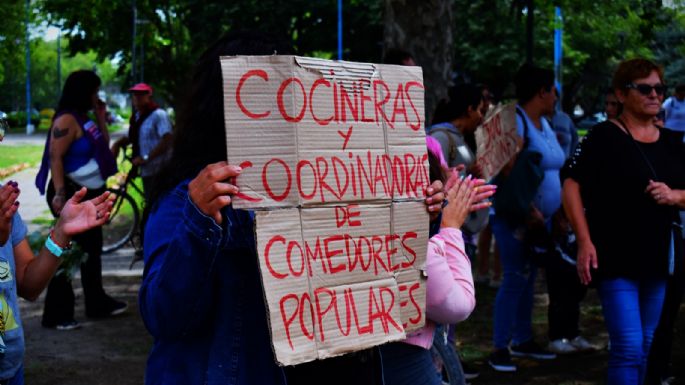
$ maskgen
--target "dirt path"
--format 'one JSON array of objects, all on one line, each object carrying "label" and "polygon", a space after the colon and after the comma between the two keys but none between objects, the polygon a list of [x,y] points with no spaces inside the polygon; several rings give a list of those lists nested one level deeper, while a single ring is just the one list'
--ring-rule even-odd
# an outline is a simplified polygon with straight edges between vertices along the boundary
[{"label": "dirt path", "polygon": [[40,320],[42,313],[43,297],[33,303],[23,302],[21,309],[25,328],[26,344],[25,372],[27,385],[131,385],[143,383],[146,358],[152,341],[144,327],[138,312],[137,295],[140,277],[109,277],[104,278],[105,290],[117,299],[128,301],[129,307],[127,313],[111,319],[93,321],[86,318],[84,312],[82,290],[76,290],[76,317],[84,326],[80,329],[69,331],[58,331],[41,327]]},{"label": "dirt path", "polygon": [[[77,300],[76,316],[84,325],[82,329],[66,332],[45,329],[40,326],[40,316],[42,312],[42,298],[34,303],[24,302],[22,308],[25,326],[27,350],[25,363],[27,384],[38,385],[130,385],[143,383],[145,363],[151,344],[151,339],[144,328],[137,309],[137,293],[140,277],[120,277],[106,276],[105,281],[106,290],[117,298],[126,300],[130,306],[126,314],[113,319],[94,321],[84,318],[82,294],[80,290],[76,290]],[[461,353],[481,371],[481,376],[470,383],[474,385],[528,384],[537,385],[561,384],[566,385],[602,385],[609,353],[604,349],[593,353],[559,357],[552,361],[541,362],[530,360],[518,360],[519,371],[512,374],[496,373],[487,366],[487,355],[490,349],[492,305],[495,293],[493,289],[478,287],[478,308],[470,319],[459,327]],[[607,337],[596,295],[590,291],[582,309],[582,327],[585,335],[594,342],[606,346]],[[685,384],[685,321],[682,316],[674,341],[674,373],[680,379],[674,384]],[[540,340],[545,340],[546,322],[546,306],[540,305],[535,307],[534,322],[535,331]]]}]

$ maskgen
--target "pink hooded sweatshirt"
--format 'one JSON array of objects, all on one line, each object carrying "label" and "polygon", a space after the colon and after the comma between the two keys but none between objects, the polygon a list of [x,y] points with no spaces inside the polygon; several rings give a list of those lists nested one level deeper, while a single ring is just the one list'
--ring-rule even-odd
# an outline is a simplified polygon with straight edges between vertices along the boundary
[{"label": "pink hooded sweatshirt", "polygon": [[475,292],[470,261],[464,250],[464,242],[460,230],[453,228],[441,228],[440,232],[429,240],[426,264],[427,283],[426,294],[426,311],[427,321],[424,327],[409,334],[403,342],[429,349],[432,344],[436,323],[452,324],[465,320],[471,313],[475,307]]}]

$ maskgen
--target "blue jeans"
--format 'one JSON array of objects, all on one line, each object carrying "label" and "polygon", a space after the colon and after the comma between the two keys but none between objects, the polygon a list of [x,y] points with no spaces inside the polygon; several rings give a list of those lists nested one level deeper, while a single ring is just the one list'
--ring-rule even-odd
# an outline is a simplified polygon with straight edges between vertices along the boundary
[{"label": "blue jeans", "polygon": [[24,385],[24,371],[23,364],[18,370],[17,372],[12,378],[4,380],[0,380],[0,385]]},{"label": "blue jeans", "polygon": [[515,345],[529,341],[533,338],[532,327],[532,316],[534,287],[537,271],[536,267],[532,265],[529,258],[525,255],[523,242],[514,237],[514,230],[506,222],[499,218],[491,216],[492,230],[499,248],[502,268],[503,272],[502,283],[497,293],[494,310],[493,325],[493,342],[495,349],[502,349],[507,347],[510,341]]},{"label": "blue jeans", "polygon": [[433,363],[431,352],[421,347],[408,344],[401,342],[394,342],[379,346],[381,358],[383,375],[383,381],[385,385],[413,385],[417,384],[428,385],[440,385],[441,381],[439,376]]},{"label": "blue jeans", "polygon": [[664,299],[666,279],[649,279],[637,280],[622,278],[600,280],[598,290],[602,306],[605,321],[609,334],[611,346],[609,358],[607,380],[607,385],[642,384],[645,379],[647,359],[655,330],[659,321]]}]

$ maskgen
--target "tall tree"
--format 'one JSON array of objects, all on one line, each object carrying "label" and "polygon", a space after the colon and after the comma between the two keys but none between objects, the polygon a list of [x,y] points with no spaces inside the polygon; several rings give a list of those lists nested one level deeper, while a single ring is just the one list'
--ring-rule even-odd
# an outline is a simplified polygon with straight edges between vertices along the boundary
[{"label": "tall tree", "polygon": [[[136,61],[144,61],[146,82],[152,83],[162,96],[174,106],[182,98],[192,64],[203,50],[219,37],[227,32],[241,30],[261,30],[290,41],[300,54],[331,57],[337,45],[336,18],[336,6],[334,2],[299,0],[284,1],[274,0],[237,0],[230,3],[204,0],[135,0],[138,16],[136,47],[144,46],[144,57],[137,57]],[[69,31],[70,49],[74,52],[96,51],[101,59],[117,57],[122,65],[120,69],[121,73],[130,73],[133,21],[132,0],[82,0],[79,7],[73,7],[73,0],[40,0],[42,9],[51,16],[51,21]],[[349,0],[345,2],[344,15],[345,23],[345,59],[376,61],[380,58],[379,49],[382,38],[380,3],[376,1]]]},{"label": "tall tree", "polygon": [[425,105],[426,115],[429,123],[438,101],[447,96],[447,90],[450,83],[454,52],[453,29],[453,2],[449,0],[385,0],[385,30],[384,39],[386,47],[402,49],[412,53],[417,63],[423,68],[424,82],[426,89]]}]

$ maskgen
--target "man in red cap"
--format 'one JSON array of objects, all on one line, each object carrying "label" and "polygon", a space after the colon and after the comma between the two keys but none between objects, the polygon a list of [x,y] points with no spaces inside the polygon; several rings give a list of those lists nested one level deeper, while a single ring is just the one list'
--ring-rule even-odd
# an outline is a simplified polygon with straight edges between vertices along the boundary
[{"label": "man in red cap", "polygon": [[120,148],[131,144],[133,148],[133,164],[140,167],[140,174],[142,178],[144,191],[147,200],[153,176],[157,173],[161,165],[169,158],[172,139],[172,127],[167,113],[154,102],[152,98],[153,88],[147,84],[139,83],[128,89],[132,97],[133,114],[130,119],[129,136],[123,137],[115,142],[112,147],[112,151],[116,157]]}]

